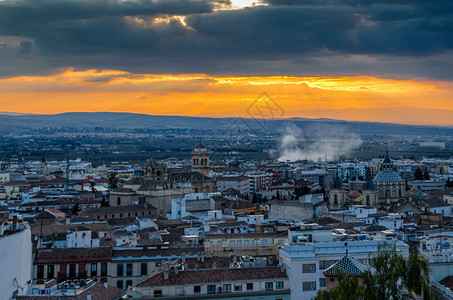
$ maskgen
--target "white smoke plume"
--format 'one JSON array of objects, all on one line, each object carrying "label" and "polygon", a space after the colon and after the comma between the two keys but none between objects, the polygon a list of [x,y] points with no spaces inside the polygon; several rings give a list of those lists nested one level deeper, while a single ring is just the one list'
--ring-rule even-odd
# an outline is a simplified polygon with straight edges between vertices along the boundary
[{"label": "white smoke plume", "polygon": [[294,125],[290,125],[286,129],[279,145],[278,153],[280,161],[294,161],[303,160],[322,161],[326,160],[329,161],[336,160],[340,157],[350,154],[352,150],[359,148],[362,143],[360,136],[356,133],[348,132],[346,128],[334,126],[328,128],[322,127],[310,128],[304,131]]}]

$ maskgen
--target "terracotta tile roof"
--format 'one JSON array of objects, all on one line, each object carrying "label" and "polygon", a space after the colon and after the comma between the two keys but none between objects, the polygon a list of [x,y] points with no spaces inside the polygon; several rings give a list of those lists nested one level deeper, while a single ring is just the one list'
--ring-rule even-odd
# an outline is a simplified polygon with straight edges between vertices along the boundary
[{"label": "terracotta tile roof", "polygon": [[164,272],[161,272],[142,282],[137,285],[142,287],[147,286],[170,285],[192,284],[197,283],[209,283],[231,281],[261,280],[270,279],[288,279],[286,273],[282,271],[280,267],[266,267],[264,268],[250,268],[228,269],[193,270],[181,271],[176,275],[174,271],[170,271],[169,279],[164,279]]},{"label": "terracotta tile roof", "polygon": [[451,290],[453,290],[453,276],[448,276],[446,277],[439,282],[442,285],[450,289]]},{"label": "terracotta tile roof", "polygon": [[37,250],[36,256],[34,262],[36,264],[45,262],[51,260],[79,259],[82,260],[102,258],[108,258],[109,261],[112,256],[112,247],[100,247],[98,248],[49,248],[41,249]]},{"label": "terracotta tile roof", "polygon": [[132,249],[127,249],[123,250],[119,249],[114,249],[112,253],[112,258],[127,257],[141,257],[146,256],[150,257],[161,256],[165,257],[172,256],[182,256],[183,253],[188,254],[196,254],[204,251],[204,248],[200,247],[196,248],[182,248],[160,249],[139,249],[141,248],[130,250]]}]

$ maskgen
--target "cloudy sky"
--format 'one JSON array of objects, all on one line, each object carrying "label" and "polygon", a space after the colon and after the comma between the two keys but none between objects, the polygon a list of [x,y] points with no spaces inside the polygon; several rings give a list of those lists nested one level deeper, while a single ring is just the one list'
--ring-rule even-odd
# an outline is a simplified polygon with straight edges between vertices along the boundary
[{"label": "cloudy sky", "polygon": [[448,0],[431,1],[417,0],[258,0],[194,0],[0,0],[0,111],[36,113],[55,113],[69,111],[123,111],[156,114],[218,116],[243,116],[247,107],[263,92],[267,92],[285,111],[285,117],[329,118],[419,124],[453,124],[453,2]]}]

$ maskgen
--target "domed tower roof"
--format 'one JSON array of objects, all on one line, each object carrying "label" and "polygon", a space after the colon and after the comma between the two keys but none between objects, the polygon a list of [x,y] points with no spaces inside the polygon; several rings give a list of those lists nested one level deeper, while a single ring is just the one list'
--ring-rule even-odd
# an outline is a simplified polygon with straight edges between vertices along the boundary
[{"label": "domed tower roof", "polygon": [[194,147],[192,153],[201,153],[208,152],[208,148],[205,146],[201,144],[201,142],[196,146]]},{"label": "domed tower roof", "polygon": [[371,177],[371,172],[369,168],[367,168],[367,171],[366,180],[363,186],[362,185],[362,190],[377,190],[377,189]]},{"label": "domed tower roof", "polygon": [[337,173],[334,179],[332,184],[331,189],[344,189],[342,182],[343,181],[339,178],[338,173]]},{"label": "domed tower roof", "polygon": [[386,151],[386,155],[384,159],[381,164],[380,170],[383,171],[393,171],[393,163],[390,158],[389,155],[388,151]]}]

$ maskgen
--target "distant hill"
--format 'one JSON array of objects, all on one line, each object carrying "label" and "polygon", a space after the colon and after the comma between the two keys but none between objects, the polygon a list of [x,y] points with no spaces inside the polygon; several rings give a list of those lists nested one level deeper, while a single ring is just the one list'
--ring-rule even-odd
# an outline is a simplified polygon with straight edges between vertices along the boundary
[{"label": "distant hill", "polygon": [[0,113],[0,132],[12,132],[27,131],[31,129],[50,127],[89,128],[101,127],[122,129],[126,130],[138,128],[155,129],[185,128],[190,129],[212,129],[225,130],[233,127],[243,129],[251,128],[255,130],[263,129],[268,130],[284,130],[290,123],[302,129],[312,129],[321,128],[325,130],[332,130],[338,127],[342,127],[359,134],[386,134],[390,133],[397,134],[420,135],[453,135],[453,127],[426,126],[368,122],[355,122],[327,119],[310,119],[298,118],[266,120],[265,123],[251,119],[194,117],[178,116],[162,116],[128,113],[96,112],[92,113],[86,112],[73,112],[49,115],[27,114],[12,114]]}]

